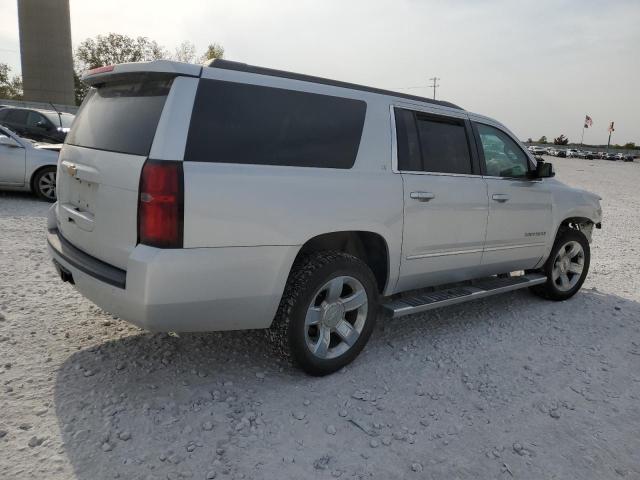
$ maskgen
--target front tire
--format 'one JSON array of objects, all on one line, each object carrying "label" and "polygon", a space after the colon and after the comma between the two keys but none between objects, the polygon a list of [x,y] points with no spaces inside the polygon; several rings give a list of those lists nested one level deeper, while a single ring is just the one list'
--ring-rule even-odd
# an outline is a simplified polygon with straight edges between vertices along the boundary
[{"label": "front tire", "polygon": [[303,258],[295,264],[291,272],[269,335],[278,352],[291,360],[307,373],[316,376],[332,373],[353,361],[364,347],[374,329],[378,308],[378,294],[376,281],[369,267],[355,256],[340,252],[329,251],[315,253]]},{"label": "front tire", "polygon": [[35,194],[41,199],[50,202],[56,202],[56,167],[46,167],[37,172],[33,181],[33,189]]},{"label": "front tire", "polygon": [[583,233],[575,229],[563,228],[558,234],[550,254],[543,268],[543,272],[547,277],[546,283],[532,287],[531,291],[537,295],[550,300],[561,301],[572,297],[580,289],[586,278],[590,263],[590,249],[588,241]]}]

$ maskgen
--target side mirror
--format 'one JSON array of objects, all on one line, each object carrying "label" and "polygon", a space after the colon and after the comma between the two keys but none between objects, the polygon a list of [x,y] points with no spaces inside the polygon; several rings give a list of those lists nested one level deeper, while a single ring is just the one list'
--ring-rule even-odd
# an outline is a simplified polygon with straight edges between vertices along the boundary
[{"label": "side mirror", "polygon": [[15,140],[10,137],[3,135],[0,134],[0,145],[1,145],[14,148],[20,148],[20,146]]},{"label": "side mirror", "polygon": [[536,178],[550,178],[555,176],[555,172],[552,164],[547,162],[539,161],[536,168]]}]

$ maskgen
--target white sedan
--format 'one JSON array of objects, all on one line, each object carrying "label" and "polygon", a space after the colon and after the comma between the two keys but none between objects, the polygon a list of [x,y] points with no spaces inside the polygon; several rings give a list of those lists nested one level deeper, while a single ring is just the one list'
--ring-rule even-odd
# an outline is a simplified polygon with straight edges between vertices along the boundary
[{"label": "white sedan", "polygon": [[40,145],[30,140],[19,137],[12,130],[0,125],[0,189],[9,190],[31,191],[42,199],[52,202],[56,200],[56,173],[58,156],[61,145],[44,144]]}]

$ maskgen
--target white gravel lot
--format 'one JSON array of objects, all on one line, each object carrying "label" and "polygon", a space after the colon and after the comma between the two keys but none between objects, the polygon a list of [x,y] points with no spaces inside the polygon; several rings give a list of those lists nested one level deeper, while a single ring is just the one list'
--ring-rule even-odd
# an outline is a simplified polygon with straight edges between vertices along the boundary
[{"label": "white gravel lot", "polygon": [[0,479],[240,479],[356,478],[361,479],[461,479],[484,478],[579,479],[640,478],[640,163],[553,159],[560,180],[603,195],[604,225],[595,235],[590,274],[581,292],[565,303],[548,302],[522,291],[397,320],[378,327],[361,356],[344,371],[325,378],[310,378],[273,357],[258,331],[171,336],[144,332],[106,314],[57,279],[45,249],[45,215],[49,205],[22,194],[0,193]]}]

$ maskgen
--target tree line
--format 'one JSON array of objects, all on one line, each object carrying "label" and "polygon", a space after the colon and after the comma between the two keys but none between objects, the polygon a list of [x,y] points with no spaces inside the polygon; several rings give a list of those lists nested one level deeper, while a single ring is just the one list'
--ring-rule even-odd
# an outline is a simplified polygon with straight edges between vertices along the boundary
[{"label": "tree line", "polygon": [[[79,79],[83,72],[97,67],[120,63],[158,60],[162,59],[179,61],[191,63],[200,63],[212,59],[224,57],[224,49],[219,43],[211,43],[204,52],[198,54],[196,47],[192,42],[186,41],[180,44],[173,52],[147,37],[135,37],[114,33],[84,39],[73,52],[74,70],[74,89],[76,105],[80,105],[89,87]],[[0,98],[15,100],[23,100],[22,78],[18,75],[13,75],[8,64],[0,63]]]},{"label": "tree line", "polygon": [[[525,143],[547,144],[560,145],[569,145],[569,139],[563,135],[561,135],[553,139],[553,142],[548,142],[546,135],[541,137],[535,142],[530,136]],[[638,148],[634,142],[628,142],[623,145],[615,144],[610,145],[611,148],[623,149],[627,149],[634,150]],[[583,146],[596,147],[606,147],[606,145],[585,145]]]}]

